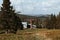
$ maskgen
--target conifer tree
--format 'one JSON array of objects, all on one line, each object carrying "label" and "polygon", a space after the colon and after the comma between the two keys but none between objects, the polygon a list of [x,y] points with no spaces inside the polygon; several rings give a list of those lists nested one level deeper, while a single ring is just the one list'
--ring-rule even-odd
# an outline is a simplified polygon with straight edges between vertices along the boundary
[{"label": "conifer tree", "polygon": [[13,6],[10,6],[11,3],[10,0],[3,0],[3,3],[1,8],[0,19],[0,28],[7,30],[8,33],[8,30],[15,32],[18,30],[16,29],[20,29],[18,28],[23,29],[22,22],[21,24],[21,20],[16,14],[14,9],[13,11]]},{"label": "conifer tree", "polygon": [[56,29],[60,29],[60,11],[59,14],[57,16],[57,20],[56,25],[57,23],[56,28]]},{"label": "conifer tree", "polygon": [[47,27],[49,29],[54,29],[56,26],[56,22],[57,20],[55,15],[51,14],[51,15],[50,19],[46,22],[48,22]]}]

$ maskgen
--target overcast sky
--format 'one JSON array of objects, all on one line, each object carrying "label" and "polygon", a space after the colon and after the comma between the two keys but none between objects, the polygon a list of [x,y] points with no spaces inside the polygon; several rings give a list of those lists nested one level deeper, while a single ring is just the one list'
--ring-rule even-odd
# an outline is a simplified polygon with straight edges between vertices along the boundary
[{"label": "overcast sky", "polygon": [[[60,10],[60,0],[9,0],[11,1],[14,8],[14,10],[15,8],[17,12],[21,11],[23,15],[24,14],[28,14],[31,15],[36,14],[34,15],[45,14],[49,14],[53,13],[54,14],[58,14],[58,13]],[[0,7],[1,5],[3,0],[0,0]]]}]

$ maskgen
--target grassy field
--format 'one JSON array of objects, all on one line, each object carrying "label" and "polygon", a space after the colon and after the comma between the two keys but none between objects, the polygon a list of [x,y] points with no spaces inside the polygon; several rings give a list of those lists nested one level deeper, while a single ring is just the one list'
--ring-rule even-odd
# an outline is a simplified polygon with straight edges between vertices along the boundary
[{"label": "grassy field", "polygon": [[11,34],[13,33],[7,34],[0,34],[0,40],[60,40],[60,30],[56,29],[57,30],[53,29],[55,30],[42,29],[27,29],[23,30],[19,30],[18,29],[17,34]]}]

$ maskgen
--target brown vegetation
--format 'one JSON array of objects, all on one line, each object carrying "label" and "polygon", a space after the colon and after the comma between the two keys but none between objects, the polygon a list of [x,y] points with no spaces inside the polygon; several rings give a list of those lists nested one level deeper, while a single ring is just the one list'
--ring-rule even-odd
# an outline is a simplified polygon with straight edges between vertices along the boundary
[{"label": "brown vegetation", "polygon": [[20,30],[16,33],[18,34],[0,34],[0,40],[60,40],[60,30],[53,30],[41,29],[34,29],[30,30],[32,29],[28,29],[26,30]]}]

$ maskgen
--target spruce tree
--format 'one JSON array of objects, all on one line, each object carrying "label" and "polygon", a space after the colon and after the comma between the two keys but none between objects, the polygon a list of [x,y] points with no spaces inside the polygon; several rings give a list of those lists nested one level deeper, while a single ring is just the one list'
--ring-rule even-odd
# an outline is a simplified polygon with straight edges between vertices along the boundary
[{"label": "spruce tree", "polygon": [[60,11],[59,14],[57,16],[57,20],[56,25],[57,23],[56,29],[60,29]]},{"label": "spruce tree", "polygon": [[47,26],[48,29],[54,29],[56,26],[56,22],[57,20],[55,15],[51,14],[51,16],[49,20],[46,22],[48,23]]},{"label": "spruce tree", "polygon": [[1,8],[0,19],[0,28],[3,29],[7,30],[8,33],[8,30],[15,32],[18,30],[16,29],[20,29],[18,28],[23,29],[22,22],[21,24],[21,20],[16,14],[14,9],[13,11],[13,6],[10,6],[11,3],[10,0],[3,0],[3,3]]}]

